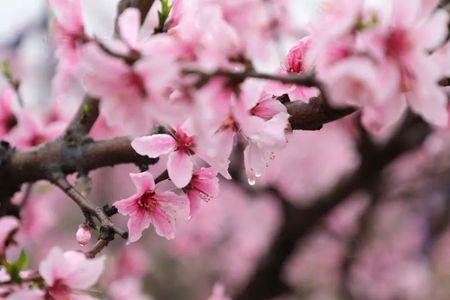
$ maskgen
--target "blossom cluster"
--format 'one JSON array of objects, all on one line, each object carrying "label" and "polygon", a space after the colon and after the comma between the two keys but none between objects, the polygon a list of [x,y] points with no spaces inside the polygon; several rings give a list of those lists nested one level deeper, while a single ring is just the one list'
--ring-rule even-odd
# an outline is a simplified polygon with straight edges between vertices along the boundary
[{"label": "blossom cluster", "polygon": [[[159,174],[143,165],[141,172],[129,174],[137,193],[113,203],[119,213],[128,217],[128,244],[136,242],[151,225],[159,236],[174,239],[179,212],[187,211],[187,219],[195,218],[202,205],[216,198],[219,193],[219,176],[229,180],[239,172],[239,163],[231,162],[233,151],[241,155],[248,183],[253,186],[260,180],[280,153],[303,153],[288,146],[292,131],[289,120],[288,106],[297,101],[307,103],[314,98],[322,98],[331,109],[352,108],[360,110],[363,127],[375,135],[389,135],[409,109],[434,126],[446,126],[448,119],[448,91],[440,82],[450,76],[450,44],[448,40],[449,13],[438,6],[438,0],[385,0],[374,3],[362,0],[323,0],[315,18],[301,34],[294,30],[292,21],[287,15],[289,0],[157,0],[145,18],[137,8],[127,8],[116,18],[115,33],[109,36],[93,34],[87,30],[83,8],[87,1],[75,0],[48,0],[54,16],[51,24],[52,42],[56,50],[57,65],[52,84],[54,102],[43,118],[38,118],[26,107],[14,108],[20,97],[17,87],[11,84],[0,92],[0,138],[19,148],[35,147],[60,135],[67,124],[72,110],[80,102],[69,97],[75,90],[100,100],[100,115],[92,134],[95,138],[128,135],[132,137],[131,146],[137,154],[161,161],[162,170]],[[79,291],[85,291],[96,283],[103,269],[104,258],[89,260],[79,253],[53,249],[40,265],[37,280],[40,289],[17,290],[17,285],[7,286],[0,294],[8,295],[8,299],[91,299]],[[0,259],[12,236],[26,227],[13,217],[0,218]],[[274,66],[267,67],[273,74],[273,81],[252,78],[276,53],[275,40],[285,37],[290,46]],[[317,82],[311,86],[283,83],[275,78],[300,78],[306,74]],[[76,234],[78,244],[89,244],[91,233],[88,224],[81,224]],[[228,299],[221,285],[217,285],[210,299]],[[12,275],[0,268],[0,282],[10,282]],[[340,156],[334,159],[349,168],[354,167]],[[298,192],[292,187],[285,187],[286,194]],[[341,147],[348,148],[339,134]],[[293,168],[290,160],[282,168]],[[333,173],[322,181],[332,181]],[[21,280],[26,280],[28,274],[21,274]],[[278,183],[273,174],[269,181]]]}]

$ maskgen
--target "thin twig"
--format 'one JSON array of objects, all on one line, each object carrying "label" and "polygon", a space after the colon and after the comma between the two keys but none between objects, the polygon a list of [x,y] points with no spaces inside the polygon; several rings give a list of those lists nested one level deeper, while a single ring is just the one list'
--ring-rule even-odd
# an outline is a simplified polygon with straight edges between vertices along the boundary
[{"label": "thin twig", "polygon": [[82,211],[88,219],[92,219],[92,216],[96,218],[100,224],[100,240],[104,240],[104,242],[97,242],[97,246],[92,253],[96,251],[95,249],[103,249],[108,243],[114,239],[114,235],[116,234],[120,236],[124,239],[128,239],[128,233],[119,228],[111,222],[106,212],[102,207],[98,207],[93,204],[88,200],[70,184],[63,174],[55,174],[52,179],[52,183],[60,188],[64,192],[80,207]]},{"label": "thin twig", "polygon": [[253,78],[267,80],[277,81],[286,84],[292,84],[299,85],[307,87],[320,87],[320,83],[316,80],[315,75],[311,73],[309,74],[296,75],[292,74],[285,75],[277,74],[271,74],[259,72],[253,70],[235,71],[221,69],[211,72],[207,72],[195,69],[186,69],[182,71],[186,75],[195,75],[199,76],[202,82],[207,83],[211,79],[215,77],[222,77],[227,78],[233,82],[239,83],[243,82],[246,78]]},{"label": "thin twig", "polygon": [[86,257],[91,259],[96,257],[100,252],[108,246],[109,242],[108,240],[100,239],[96,242],[96,243],[92,249],[85,253],[85,255]]}]

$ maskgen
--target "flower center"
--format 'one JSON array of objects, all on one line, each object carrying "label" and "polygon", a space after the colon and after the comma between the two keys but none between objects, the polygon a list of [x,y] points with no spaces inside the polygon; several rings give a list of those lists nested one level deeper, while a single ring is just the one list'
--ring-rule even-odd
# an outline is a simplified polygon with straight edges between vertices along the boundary
[{"label": "flower center", "polygon": [[49,288],[47,292],[50,299],[61,299],[62,296],[65,297],[69,296],[71,291],[71,289],[60,279],[59,279],[54,282],[53,286]]},{"label": "flower center", "polygon": [[157,207],[159,205],[157,199],[154,198],[155,193],[154,192],[149,190],[150,191],[146,191],[139,199],[138,202],[138,206],[141,208],[146,210],[150,212],[154,211]]},{"label": "flower center", "polygon": [[133,71],[130,71],[129,73],[124,76],[124,84],[128,86],[133,89],[137,90],[142,96],[145,96],[146,95],[146,91],[144,82],[141,76]]},{"label": "flower center", "polygon": [[391,57],[398,58],[400,57],[411,50],[412,46],[411,42],[406,31],[402,29],[396,29],[391,32],[388,36],[386,40],[386,54]]},{"label": "flower center", "polygon": [[193,149],[195,145],[195,141],[194,137],[188,136],[185,132],[181,131],[177,131],[174,135],[174,139],[176,140],[177,145],[177,149],[178,151],[182,151],[190,155],[196,154],[195,153]]}]

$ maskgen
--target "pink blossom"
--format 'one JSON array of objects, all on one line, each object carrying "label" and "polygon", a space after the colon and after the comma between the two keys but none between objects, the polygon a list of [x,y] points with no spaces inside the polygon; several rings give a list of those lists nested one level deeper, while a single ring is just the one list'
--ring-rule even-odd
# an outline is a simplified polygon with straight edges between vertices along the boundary
[{"label": "pink blossom", "polygon": [[152,224],[155,228],[157,234],[168,239],[173,239],[175,236],[175,209],[180,208],[185,204],[185,198],[177,195],[171,191],[161,192],[155,192],[156,186],[152,174],[148,172],[134,174],[129,174],[137,190],[136,194],[128,198],[118,201],[114,204],[121,214],[131,216],[128,222],[129,238],[129,243],[135,242],[141,238],[142,232]]},{"label": "pink blossom", "polygon": [[132,143],[132,146],[136,152],[142,155],[146,155],[152,158],[158,157],[162,155],[169,154],[167,164],[167,168],[171,181],[179,188],[184,188],[191,180],[194,168],[193,156],[197,155],[204,160],[210,163],[213,161],[197,147],[196,144],[195,136],[189,133],[191,131],[187,122],[183,126],[179,126],[174,130],[170,130],[169,134],[156,134],[151,136],[147,136],[135,139]]},{"label": "pink blossom", "polygon": [[19,227],[19,221],[14,217],[9,216],[5,216],[5,217],[0,218],[0,257],[4,254],[6,243],[10,237],[11,233]]},{"label": "pink blossom", "polygon": [[[443,126],[447,124],[447,98],[442,89],[438,86],[438,82],[443,76],[438,65],[434,64],[428,52],[437,49],[445,40],[447,33],[448,14],[443,10],[432,11],[428,6],[425,12],[421,10],[427,7],[424,1],[414,0],[407,3],[397,0],[393,0],[393,23],[384,34],[384,43],[387,59],[396,64],[400,77],[400,89],[411,108],[432,124]],[[424,15],[427,10],[430,15]]]},{"label": "pink blossom", "polygon": [[189,201],[190,217],[192,217],[198,210],[202,201],[209,202],[217,196],[219,189],[219,182],[217,176],[217,172],[212,168],[201,168],[193,172],[192,178],[189,184],[183,189],[187,196]]},{"label": "pink blossom", "polygon": [[18,126],[14,128],[14,132],[11,132],[10,139],[14,141],[14,144],[20,147],[30,147],[37,146],[60,135],[64,129],[66,125],[64,122],[53,122],[49,124],[45,124],[38,116],[31,112],[25,109],[22,109],[19,115],[18,120]]},{"label": "pink blossom", "polygon": [[306,36],[299,41],[297,45],[292,48],[289,52],[286,58],[285,65],[286,70],[291,73],[296,73],[301,74],[306,72],[307,68],[305,60],[306,59],[306,55],[312,43],[312,36]]},{"label": "pink blossom", "polygon": [[[168,32],[177,40],[178,45],[182,50],[182,56],[184,61],[195,61],[197,66],[210,70],[231,65],[228,58],[237,56],[242,48],[239,38],[235,30],[225,19],[220,5],[216,3],[203,3],[200,1],[177,1],[175,4],[175,12],[174,17],[170,23],[172,26]],[[208,27],[208,32],[203,29]]]},{"label": "pink blossom", "polygon": [[88,260],[82,253],[73,251],[65,252],[58,248],[53,248],[49,253],[46,259],[41,262],[39,266],[39,272],[45,281],[47,293],[54,299],[95,299],[86,295],[79,295],[80,291],[84,291],[93,286],[98,280],[102,272],[103,272],[105,257]]},{"label": "pink blossom", "polygon": [[398,95],[395,93],[399,80],[397,74],[391,66],[387,65],[382,66],[378,65],[368,58],[353,56],[342,60],[328,67],[321,75],[321,80],[326,83],[326,88],[330,103],[334,106],[341,107],[361,107],[363,113],[362,117],[363,123],[371,132],[375,133],[388,128],[397,122],[404,112],[406,107],[406,102],[402,99],[394,99]]},{"label": "pink blossom", "polygon": [[178,68],[174,61],[176,57],[172,47],[171,40],[166,36],[157,36],[148,41],[146,45],[151,51],[147,51],[145,57],[134,64],[129,65],[122,60],[108,55],[96,45],[92,44],[86,45],[83,52],[83,82],[89,93],[102,99],[101,111],[109,125],[123,127],[132,134],[147,132],[153,124],[153,118],[164,116],[165,114],[157,113],[165,108],[164,102],[170,95],[171,87],[179,76]]},{"label": "pink blossom", "polygon": [[89,226],[86,224],[80,224],[76,233],[76,239],[78,243],[82,246],[86,246],[89,242],[91,239],[91,232]]},{"label": "pink blossom", "polygon": [[56,16],[56,21],[54,24],[54,30],[53,40],[57,47],[56,54],[60,61],[59,61],[54,79],[53,80],[53,85],[56,95],[58,96],[66,92],[75,79],[75,76],[80,64],[80,50],[82,46],[87,40],[84,34],[84,27],[82,17],[82,9],[81,0],[50,0],[49,3]]},{"label": "pink blossom", "polygon": [[[286,72],[297,74],[302,74],[313,71],[312,65],[308,64],[306,60],[308,54],[312,44],[312,36],[307,36],[303,38],[291,49],[286,57],[283,70],[280,70],[281,75]],[[265,91],[270,94],[276,96],[280,96],[287,94],[291,100],[301,100],[306,101],[310,98],[318,95],[319,91],[315,88],[309,88],[297,85],[289,84],[284,84],[274,81],[267,84]]]},{"label": "pink blossom", "polygon": [[[234,115],[241,129],[241,134],[247,139],[248,144],[244,151],[244,159],[247,175],[251,184],[254,184],[255,180],[263,175],[268,165],[269,161],[274,159],[274,152],[285,146],[286,142],[285,130],[287,129],[289,115],[284,105],[276,99],[267,99],[264,94],[260,95],[254,95],[255,86],[250,83],[242,92],[240,101],[236,105],[234,110]],[[266,107],[270,107],[272,118],[267,120],[267,112],[261,111],[263,118],[257,115],[251,114],[258,111],[257,107],[260,103]]]}]

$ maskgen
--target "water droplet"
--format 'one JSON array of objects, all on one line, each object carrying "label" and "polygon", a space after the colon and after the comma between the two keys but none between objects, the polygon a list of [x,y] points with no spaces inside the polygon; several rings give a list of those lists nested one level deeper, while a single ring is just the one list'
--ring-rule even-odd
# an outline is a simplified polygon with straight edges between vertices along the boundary
[{"label": "water droplet", "polygon": [[249,185],[254,186],[256,183],[255,179],[253,178],[249,178],[248,181]]}]

